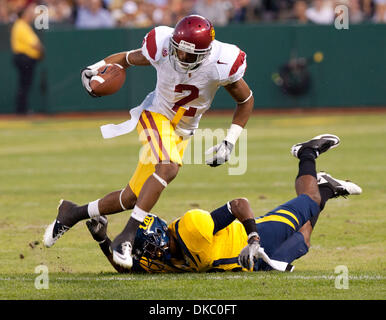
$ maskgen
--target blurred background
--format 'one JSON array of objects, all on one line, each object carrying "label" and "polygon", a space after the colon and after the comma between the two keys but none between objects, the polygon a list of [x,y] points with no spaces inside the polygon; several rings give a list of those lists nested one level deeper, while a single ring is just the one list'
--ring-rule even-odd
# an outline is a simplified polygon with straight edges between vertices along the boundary
[{"label": "blurred background", "polygon": [[[115,95],[98,99],[91,99],[83,90],[80,80],[80,70],[112,53],[139,48],[146,33],[156,25],[174,26],[183,16],[195,13],[205,16],[214,24],[217,40],[235,44],[247,53],[248,68],[245,77],[254,92],[256,109],[316,108],[335,107],[361,107],[369,108],[386,106],[386,0],[215,0],[49,0],[45,1],[17,0],[0,0],[0,114],[14,113],[23,114],[84,111],[126,110],[135,106],[155,87],[156,76],[152,67],[137,67],[128,70],[125,86]],[[221,88],[211,109],[234,109],[234,103]]]}]

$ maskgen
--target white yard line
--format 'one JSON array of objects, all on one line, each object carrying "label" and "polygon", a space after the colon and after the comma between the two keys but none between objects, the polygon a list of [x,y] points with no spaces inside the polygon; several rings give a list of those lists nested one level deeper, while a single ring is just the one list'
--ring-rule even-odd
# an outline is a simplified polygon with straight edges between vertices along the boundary
[{"label": "white yard line", "polygon": [[[125,281],[164,280],[169,281],[174,280],[169,277],[165,277],[161,275],[148,275],[150,276],[132,277],[134,276],[120,277],[76,277],[53,277],[51,281],[87,281],[85,282],[94,281]],[[335,280],[336,276],[332,275],[303,276],[300,275],[288,275],[279,279],[292,280]],[[376,275],[368,275],[365,274],[361,275],[348,276],[348,280],[367,280],[371,281],[376,280],[386,280],[386,276]],[[211,280],[238,279],[253,279],[252,277],[239,275],[231,275],[227,276],[204,276],[203,278]],[[32,276],[31,278],[21,277],[14,277],[0,278],[0,281],[33,281],[36,279]],[[274,277],[273,275],[259,275],[257,278],[268,280]],[[179,281],[182,279],[178,278],[177,280]]]}]

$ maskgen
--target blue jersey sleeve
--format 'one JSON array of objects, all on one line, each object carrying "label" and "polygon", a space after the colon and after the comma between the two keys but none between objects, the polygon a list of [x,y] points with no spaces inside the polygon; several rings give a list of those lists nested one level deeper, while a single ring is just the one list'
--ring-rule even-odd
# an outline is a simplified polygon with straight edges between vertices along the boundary
[{"label": "blue jersey sleeve", "polygon": [[235,216],[233,215],[231,211],[229,201],[228,203],[221,207],[211,212],[210,214],[214,222],[214,227],[213,234],[226,227],[230,224],[235,220]]}]

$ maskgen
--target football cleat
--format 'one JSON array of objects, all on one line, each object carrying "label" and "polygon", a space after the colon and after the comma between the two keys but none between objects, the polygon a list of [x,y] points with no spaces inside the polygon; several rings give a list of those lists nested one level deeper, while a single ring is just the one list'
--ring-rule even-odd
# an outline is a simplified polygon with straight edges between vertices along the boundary
[{"label": "football cleat", "polygon": [[342,197],[344,197],[348,195],[358,195],[362,193],[362,191],[361,187],[360,187],[354,183],[348,180],[341,180],[334,178],[330,175],[325,172],[319,172],[317,175],[317,182],[319,186],[326,186],[330,187],[333,191],[334,193],[334,197],[344,196]]},{"label": "football cleat", "polygon": [[128,241],[126,241],[117,246],[116,248],[112,250],[113,252],[113,261],[117,264],[125,268],[130,269],[132,268],[133,263],[132,248],[132,244]]},{"label": "football cleat", "polygon": [[76,207],[76,204],[66,200],[61,199],[59,203],[58,208],[58,213],[57,217],[46,229],[44,234],[43,241],[44,245],[48,248],[54,245],[59,238],[66,232],[71,228],[67,226],[62,222],[64,216],[69,215],[72,208]]},{"label": "football cleat", "polygon": [[291,154],[295,157],[299,158],[299,156],[304,149],[306,148],[310,148],[314,150],[316,154],[317,158],[321,153],[323,153],[330,149],[334,148],[338,146],[340,142],[340,138],[335,135],[329,134],[323,134],[315,137],[308,141],[301,143],[296,144],[292,146],[291,150]]}]

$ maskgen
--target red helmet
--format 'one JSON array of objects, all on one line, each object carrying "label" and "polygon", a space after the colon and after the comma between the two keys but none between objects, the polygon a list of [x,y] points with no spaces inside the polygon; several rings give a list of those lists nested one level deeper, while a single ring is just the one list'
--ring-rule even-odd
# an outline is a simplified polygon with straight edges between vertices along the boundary
[{"label": "red helmet", "polygon": [[[214,28],[209,20],[199,15],[189,15],[180,20],[175,27],[173,34],[170,40],[169,52],[170,51],[169,56],[176,70],[181,71],[177,66],[179,66],[185,72],[196,70],[198,65],[200,64],[208,57],[212,47],[211,45],[215,35]],[[191,55],[189,57],[196,61],[181,61],[177,54],[177,50],[183,51]]]}]

